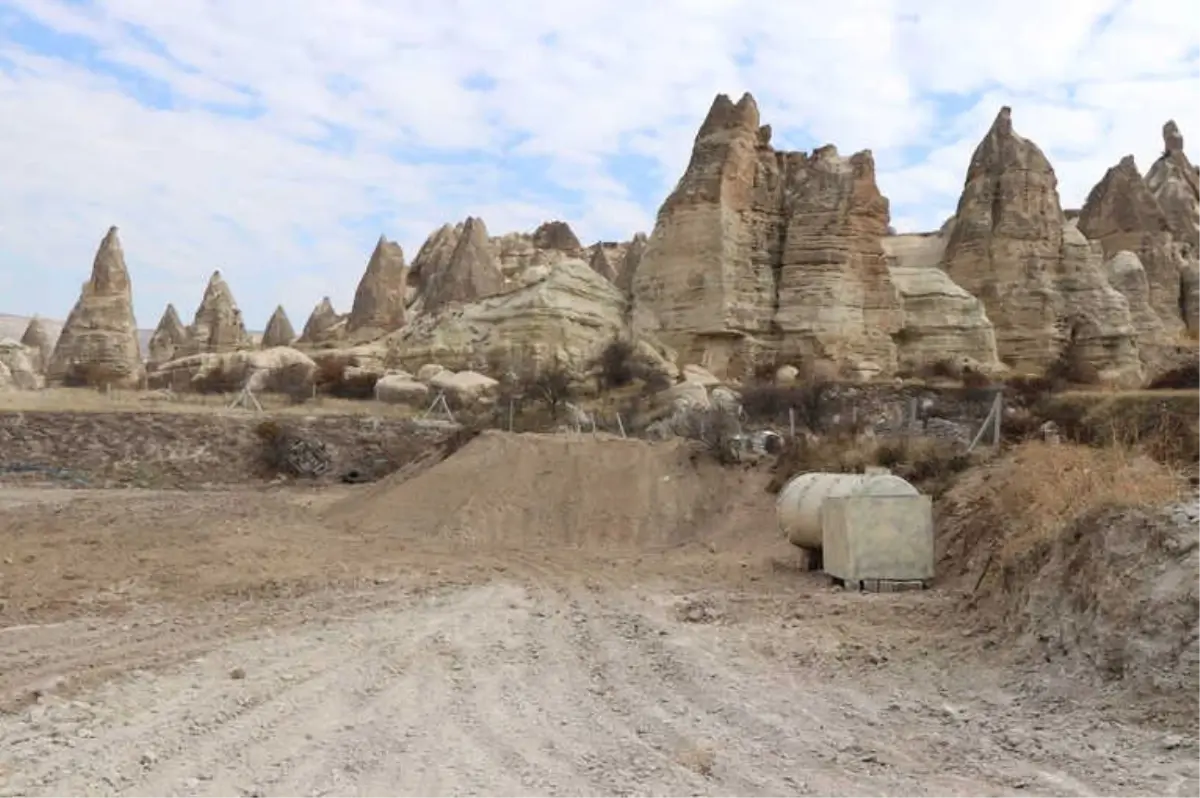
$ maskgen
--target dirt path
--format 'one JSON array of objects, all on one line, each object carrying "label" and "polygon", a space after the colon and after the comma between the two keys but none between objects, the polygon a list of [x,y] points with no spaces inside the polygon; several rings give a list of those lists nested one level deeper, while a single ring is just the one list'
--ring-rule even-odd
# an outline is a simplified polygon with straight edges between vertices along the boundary
[{"label": "dirt path", "polygon": [[[664,590],[558,578],[551,569],[512,566],[520,577],[414,595],[393,587],[335,602],[300,625],[264,628],[207,642],[178,665],[158,671],[135,671],[69,698],[50,693],[21,712],[0,717],[0,789],[5,794],[300,794],[828,794],[1194,794],[1197,776],[1193,744],[1151,730],[1113,725],[1082,708],[1040,706],[1002,689],[1000,675],[977,662],[946,670],[945,662],[896,649],[831,645],[828,631],[766,623],[746,596],[713,592],[689,599]],[[31,650],[37,642],[65,651],[75,646],[74,627],[92,625],[83,647],[105,630],[94,620],[0,632],[8,650]]]}]

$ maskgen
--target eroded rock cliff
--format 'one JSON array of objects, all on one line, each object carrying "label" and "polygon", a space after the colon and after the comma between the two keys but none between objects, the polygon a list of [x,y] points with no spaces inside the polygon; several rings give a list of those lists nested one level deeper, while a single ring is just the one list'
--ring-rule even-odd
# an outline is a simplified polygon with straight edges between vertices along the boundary
[{"label": "eroded rock cliff", "polygon": [[351,341],[369,341],[402,327],[405,322],[407,271],[403,251],[398,244],[381,235],[370,257],[364,274],[357,287],[352,308],[346,322],[346,336]]},{"label": "eroded rock cliff", "polygon": [[336,344],[345,334],[346,317],[338,314],[335,310],[329,297],[326,296],[315,306],[306,323],[296,344],[306,346],[328,346]]},{"label": "eroded rock cliff", "polygon": [[282,305],[278,305],[273,312],[264,330],[261,342],[261,348],[266,349],[277,347],[290,347],[295,340],[296,336],[294,329],[286,312]]},{"label": "eroded rock cliff", "polygon": [[423,267],[421,279],[423,285],[418,301],[423,313],[436,314],[452,303],[468,303],[501,292],[504,288],[504,278],[490,246],[486,227],[482,219],[469,217],[464,223],[452,253],[445,261],[427,273]]},{"label": "eroded rock cliff", "polygon": [[188,328],[188,335],[183,354],[222,353],[244,350],[253,348],[253,340],[247,332],[241,312],[228,285],[218,269],[211,276],[191,324]]},{"label": "eroded rock cliff", "polygon": [[1142,378],[1135,333],[1127,300],[1107,282],[1103,270],[1102,254],[1063,216],[1054,170],[1038,146],[1014,132],[1010,108],[1004,107],[973,154],[958,207],[947,238],[941,267],[956,283],[983,302],[995,330],[1000,360],[1021,371],[1043,371],[1070,344],[1109,379],[1132,382]]},{"label": "eroded rock cliff", "polygon": [[873,157],[866,151],[844,158],[831,145],[809,153],[776,151],[770,144],[770,126],[760,126],[757,104],[748,93],[736,103],[719,94],[699,130],[686,172],[664,203],[632,279],[635,328],[656,333],[667,344],[716,373],[739,376],[762,349],[774,349],[783,357],[829,358],[864,375],[888,371],[896,367],[896,347],[891,337],[901,329],[902,311],[899,295],[889,276],[880,239],[888,232],[889,206],[875,184]]},{"label": "eroded rock cliff", "polygon": [[187,329],[183,324],[173,303],[168,303],[160,320],[149,340],[148,347],[147,370],[152,371],[185,352],[188,335]]},{"label": "eroded rock cliff", "polygon": [[132,304],[132,288],[116,226],[110,228],[101,243],[95,257],[90,280],[83,285],[80,296],[70,313],[56,343],[47,371],[47,379],[52,382],[73,382],[120,387],[134,387],[142,381],[144,374]]}]

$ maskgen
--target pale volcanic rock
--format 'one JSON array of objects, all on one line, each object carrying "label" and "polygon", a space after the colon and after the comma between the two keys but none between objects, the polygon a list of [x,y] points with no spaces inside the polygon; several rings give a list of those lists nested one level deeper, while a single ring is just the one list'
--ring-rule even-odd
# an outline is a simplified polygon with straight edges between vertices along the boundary
[{"label": "pale volcanic rock", "polygon": [[460,222],[455,225],[445,224],[429,235],[419,250],[408,271],[407,282],[419,295],[423,290],[429,275],[437,273],[446,268],[462,234],[464,224]]},{"label": "pale volcanic rock", "polygon": [[247,332],[241,312],[238,308],[231,290],[218,269],[213,272],[191,324],[188,328],[188,339],[184,347],[185,354],[216,353],[226,353],[253,348],[253,341]]},{"label": "pale volcanic rock", "polygon": [[994,328],[981,301],[954,283],[946,273],[934,266],[889,266],[892,279],[899,291],[904,308],[904,325],[898,339],[900,361],[909,369],[942,361],[966,362],[985,371],[998,371],[1003,367],[999,362]]},{"label": "pale volcanic rock", "polygon": [[955,217],[950,229],[942,266],[953,281],[983,302],[995,330],[1000,360],[1021,371],[1040,371],[1052,364],[1071,339],[1101,373],[1132,381],[1140,371],[1133,325],[1127,300],[1104,279],[1102,254],[1063,216],[1054,170],[1038,146],[1013,132],[1010,108],[1004,107],[973,154]]},{"label": "pale volcanic rock", "polygon": [[888,232],[888,204],[875,185],[873,158],[868,151],[842,158],[832,146],[811,153],[778,152],[770,146],[770,127],[760,127],[757,104],[748,93],[735,105],[727,95],[718,95],[698,133],[686,172],[663,205],[632,280],[635,329],[652,332],[686,358],[722,374],[745,369],[739,354],[756,345],[740,339],[766,340],[784,356],[831,357],[855,367],[861,361],[872,361],[894,369],[897,354],[891,336],[899,329],[902,315],[899,296],[890,280],[880,240]]},{"label": "pale volcanic rock", "polygon": [[[1100,242],[1107,260],[1124,251],[1136,254],[1148,287],[1148,295],[1129,296],[1132,313],[1134,304],[1148,302],[1148,308],[1143,307],[1134,312],[1140,343],[1162,343],[1164,338],[1174,339],[1183,328],[1183,319],[1180,308],[1181,273],[1185,263],[1171,232],[1166,215],[1141,175],[1132,156],[1127,156],[1108,171],[1090,192],[1077,221],[1078,229],[1090,239]],[[1125,294],[1123,286],[1140,291],[1140,280],[1131,281],[1127,279],[1115,286]],[[1122,261],[1123,274],[1127,274],[1128,261]],[[1156,317],[1152,320],[1147,310]]]},{"label": "pale volcanic rock", "polygon": [[296,334],[288,316],[282,305],[277,305],[268,321],[263,333],[261,343],[262,348],[266,349],[276,347],[290,347],[296,339]]},{"label": "pale volcanic rock", "polygon": [[902,234],[881,238],[881,245],[887,258],[889,266],[920,269],[939,268],[945,251],[946,239],[939,231],[928,233]]},{"label": "pale volcanic rock", "polygon": [[17,390],[38,390],[45,386],[42,373],[38,370],[35,360],[38,355],[33,349],[15,340],[8,338],[0,338],[0,389]]},{"label": "pale volcanic rock", "polygon": [[590,267],[598,274],[615,285],[617,281],[618,275],[616,270],[610,258],[602,245],[596,245],[593,249],[589,263]]},{"label": "pale volcanic rock", "polygon": [[134,387],[144,379],[137,328],[133,313],[131,284],[117,230],[115,226],[110,228],[100,245],[95,257],[90,280],[83,285],[79,299],[68,316],[52,353],[47,371],[47,380],[53,382],[85,380],[91,384],[118,387]]},{"label": "pale volcanic rock", "polygon": [[53,349],[49,334],[43,321],[36,316],[31,318],[19,342],[28,349],[34,368],[38,374],[44,375],[49,364]]},{"label": "pale volcanic rock", "polygon": [[351,310],[347,320],[346,331],[348,339],[364,341],[378,338],[403,326],[405,322],[407,271],[403,250],[398,244],[381,235],[371,256],[364,274],[358,285]]},{"label": "pale volcanic rock", "polygon": [[617,286],[626,296],[632,295],[633,281],[645,252],[648,238],[645,233],[638,232],[627,245],[618,271]]},{"label": "pale volcanic rock", "polygon": [[463,224],[463,228],[453,252],[447,262],[439,269],[423,276],[424,284],[421,297],[421,308],[424,313],[437,313],[452,304],[471,302],[501,292],[504,288],[504,279],[490,247],[486,226],[481,219],[469,217]]},{"label": "pale volcanic rock", "polygon": [[431,363],[456,371],[469,370],[491,373],[545,366],[557,361],[575,371],[584,371],[595,356],[622,330],[626,302],[618,290],[581,260],[567,259],[555,266],[543,281],[468,303],[448,306],[443,313],[416,316],[406,328],[390,336],[389,366],[418,371],[418,379],[426,379],[424,366]]},{"label": "pale volcanic rock", "polygon": [[152,371],[185,352],[189,332],[182,322],[173,303],[168,304],[148,343],[148,352],[147,369]]},{"label": "pale volcanic rock", "polygon": [[1190,245],[1189,256],[1194,257],[1200,248],[1200,168],[1192,164],[1184,151],[1184,139],[1175,122],[1171,120],[1163,125],[1164,152],[1150,168],[1146,178],[1146,183],[1165,213],[1170,229],[1176,240]]},{"label": "pale volcanic rock", "polygon": [[1192,258],[1186,263],[1181,275],[1181,303],[1188,334],[1193,338],[1200,337],[1200,262]]},{"label": "pale volcanic rock", "polygon": [[1105,273],[1109,283],[1125,297],[1129,305],[1132,323],[1138,335],[1139,348],[1144,358],[1146,345],[1165,338],[1164,323],[1151,303],[1151,288],[1146,269],[1136,253],[1126,250],[1117,250],[1104,263]]},{"label": "pale volcanic rock", "polygon": [[542,223],[534,232],[532,238],[535,248],[543,250],[555,250],[577,257],[582,249],[582,245],[569,224],[562,221],[554,220]]},{"label": "pale volcanic rock", "polygon": [[329,297],[326,296],[315,306],[306,323],[299,338],[296,343],[300,345],[317,346],[327,346],[338,342],[344,334],[346,322],[346,318],[336,312]]}]

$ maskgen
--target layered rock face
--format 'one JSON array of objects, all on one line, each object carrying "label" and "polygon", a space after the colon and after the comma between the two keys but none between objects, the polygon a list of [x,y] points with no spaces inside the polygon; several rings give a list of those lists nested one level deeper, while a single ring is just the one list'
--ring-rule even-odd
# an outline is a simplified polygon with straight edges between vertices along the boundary
[{"label": "layered rock face", "polygon": [[144,375],[132,305],[131,284],[116,226],[110,228],[100,245],[94,260],[91,279],[83,285],[80,297],[68,316],[51,356],[46,378],[51,382],[78,381],[122,387],[133,387],[140,383]]},{"label": "layered rock face", "polygon": [[347,320],[346,329],[347,337],[352,340],[371,340],[402,327],[405,321],[407,269],[402,248],[397,244],[381,236],[378,241],[355,293],[353,305]]},{"label": "layered rock face", "polygon": [[7,338],[0,338],[0,390],[38,390],[44,386],[44,378],[35,361],[38,355],[33,349],[17,341]]},{"label": "layered rock face", "polygon": [[1018,370],[1041,371],[1055,360],[1069,342],[1109,379],[1135,381],[1142,375],[1128,301],[1108,284],[1103,272],[1102,255],[1063,215],[1053,169],[1038,146],[1014,133],[1010,108],[1004,107],[973,155],[958,208],[948,234],[941,267],[955,282],[983,302],[995,330],[1000,359]]},{"label": "layered rock face", "polygon": [[541,224],[533,233],[509,233],[489,239],[492,253],[506,281],[511,285],[519,285],[528,282],[522,276],[532,268],[536,275],[566,259],[586,257],[578,238],[566,222],[552,221]]},{"label": "layered rock face", "polygon": [[648,239],[646,234],[638,232],[626,246],[621,262],[616,283],[618,288],[627,296],[632,296],[633,282],[645,252]]},{"label": "layered rock face", "polygon": [[173,303],[169,303],[166,308],[148,343],[148,352],[147,369],[151,371],[185,353],[187,347],[188,333],[187,329],[183,324]]},{"label": "layered rock face", "polygon": [[423,291],[429,276],[444,269],[453,253],[463,230],[463,222],[453,225],[446,223],[431,234],[422,245],[412,263],[407,275],[407,284],[418,294]]},{"label": "layered rock face", "polygon": [[765,342],[785,357],[831,358],[866,373],[894,369],[897,351],[891,337],[901,329],[901,300],[890,278],[880,240],[888,230],[889,206],[876,187],[873,160],[869,151],[842,158],[832,146],[811,153],[777,152],[770,145],[770,127],[760,127],[757,105],[748,93],[736,104],[719,94],[697,135],[688,169],[663,205],[632,279],[635,329],[653,332],[688,359],[725,375],[745,368],[746,350]]},{"label": "layered rock face", "polygon": [[329,297],[326,296],[317,304],[307,320],[297,344],[312,346],[327,346],[336,343],[343,335],[346,323],[346,318],[336,312]]},{"label": "layered rock face", "polygon": [[263,334],[261,344],[263,350],[275,347],[290,347],[296,337],[293,326],[282,305],[278,305],[269,319]]},{"label": "layered rock face", "polygon": [[[1166,215],[1141,175],[1132,156],[1127,156],[1111,168],[1089,194],[1077,222],[1080,232],[1101,244],[1106,260],[1124,252],[1131,253],[1140,263],[1144,277],[1135,277],[1127,257],[1108,271],[1120,279],[1114,284],[1129,300],[1141,346],[1160,345],[1173,341],[1183,329],[1183,319],[1180,307],[1181,277],[1185,262],[1171,232]],[[1148,293],[1142,296],[1142,279]],[[1135,303],[1145,303],[1149,306],[1135,308]],[[1136,292],[1131,296],[1126,289]]]},{"label": "layered rock face", "polygon": [[1190,246],[1189,254],[1194,256],[1200,246],[1200,168],[1192,164],[1184,152],[1184,139],[1175,122],[1171,120],[1163,126],[1164,152],[1151,167],[1146,177],[1147,185],[1164,211],[1168,221],[1169,228],[1177,240]]},{"label": "layered rock face", "polygon": [[421,278],[422,287],[418,300],[424,313],[436,313],[453,303],[467,303],[501,292],[504,288],[504,278],[490,246],[486,227],[481,219],[469,217],[464,223],[454,248],[449,257],[434,268],[423,265]]},{"label": "layered rock face", "polygon": [[995,331],[982,302],[953,282],[946,273],[935,267],[907,266],[890,266],[890,273],[902,299],[904,322],[901,332],[897,337],[900,363],[905,370],[912,370],[941,361],[951,361],[989,372],[1000,370]]},{"label": "layered rock face", "polygon": [[619,275],[617,270],[612,261],[606,248],[602,244],[597,244],[592,249],[592,253],[589,262],[590,267],[598,274],[610,282],[616,285]]},{"label": "layered rock face", "polygon": [[19,342],[29,350],[34,369],[40,374],[44,375],[48,366],[53,349],[48,332],[40,318],[35,317],[30,320]]},{"label": "layered rock face", "polygon": [[414,371],[430,361],[454,370],[472,369],[486,373],[537,368],[556,361],[571,369],[582,371],[597,353],[622,330],[626,301],[617,288],[581,260],[567,259],[556,265],[545,278],[527,286],[468,303],[449,306],[442,313],[414,316],[409,325],[389,339],[388,365]]},{"label": "layered rock face", "polygon": [[182,354],[225,353],[253,348],[253,342],[246,330],[243,318],[229,287],[218,270],[213,273],[188,331],[188,339]]}]

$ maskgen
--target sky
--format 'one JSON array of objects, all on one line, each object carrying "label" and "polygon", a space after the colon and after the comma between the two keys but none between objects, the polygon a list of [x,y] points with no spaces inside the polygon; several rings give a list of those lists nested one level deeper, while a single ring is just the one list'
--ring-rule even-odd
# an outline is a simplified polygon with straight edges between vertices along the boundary
[{"label": "sky", "polygon": [[584,244],[652,230],[656,210],[682,173],[698,126],[716,94],[754,94],[777,148],[808,150],[832,142],[843,154],[870,148],[899,232],[935,229],[954,211],[972,151],[1002,105],[1012,105],[1015,130],[1042,146],[1056,168],[1064,207],[1078,207],[1107,168],[1130,153],[1144,172],[1162,150],[1161,125],[1173,117],[1185,136],[1200,136],[1200,18],[1188,0],[1015,0],[981,4],[943,0],[505,0],[0,0],[0,312],[66,318],[108,226],[119,226],[133,282],[138,325],[153,328],[168,301],[189,321],[213,269],[223,271],[251,329],[260,329],[280,302],[298,328],[324,294],[345,312],[379,234],[400,242],[410,260],[426,236],[443,222],[482,216],[492,234],[531,230],[547,219],[568,220]]}]

